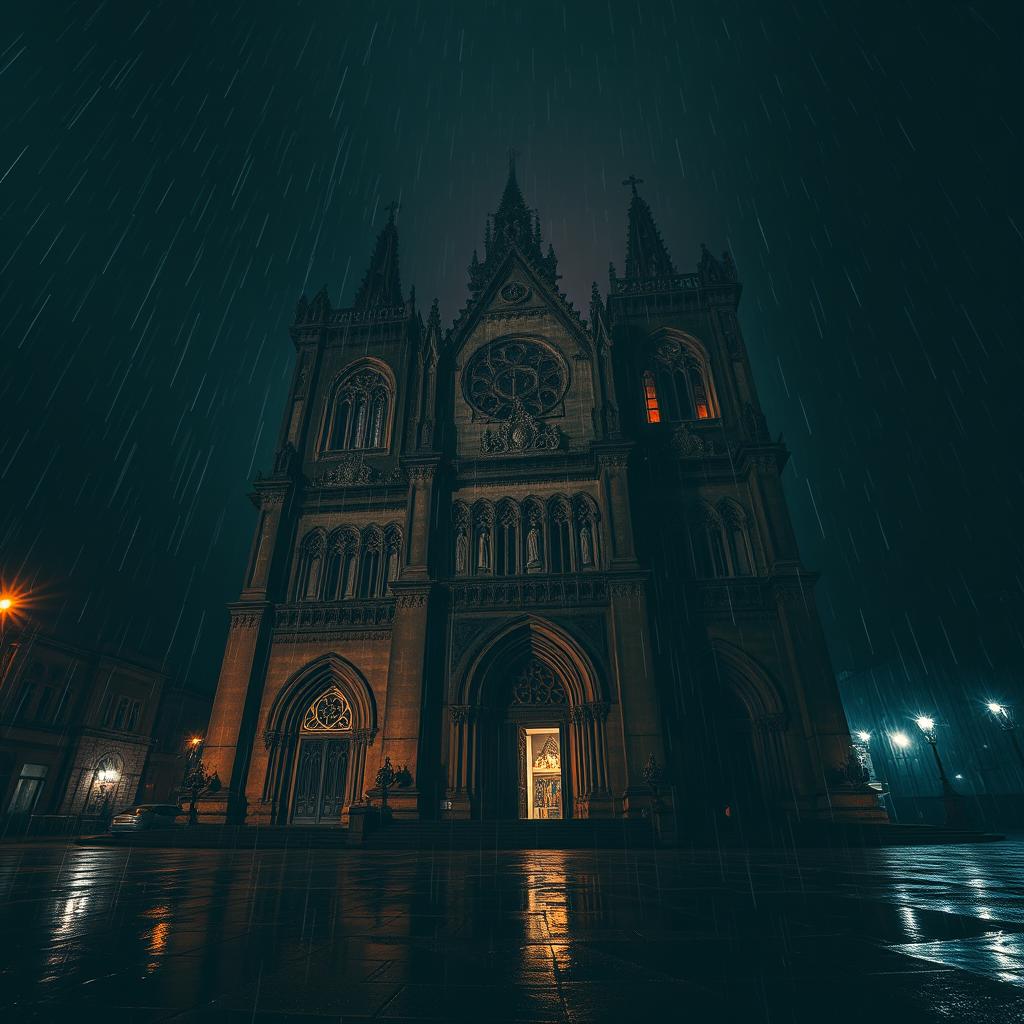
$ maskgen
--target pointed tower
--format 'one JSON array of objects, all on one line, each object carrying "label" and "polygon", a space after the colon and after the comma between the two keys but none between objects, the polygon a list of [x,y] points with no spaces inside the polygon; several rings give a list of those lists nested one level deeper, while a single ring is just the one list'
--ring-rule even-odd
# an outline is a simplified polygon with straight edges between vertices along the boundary
[{"label": "pointed tower", "polygon": [[[427,635],[420,620],[422,587],[406,582],[410,571],[424,575],[427,543],[424,521],[430,510],[431,446],[436,341],[422,346],[423,326],[412,297],[406,302],[401,291],[396,205],[392,204],[351,307],[334,308],[325,288],[298,303],[290,333],[297,355],[272,473],[256,478],[252,496],[259,518],[239,600],[230,606],[231,622],[204,754],[224,785],[203,811],[207,820],[243,820],[250,824],[343,824],[373,785],[387,738],[393,765],[405,764],[416,775],[416,748],[398,714],[390,713],[386,702],[395,698],[413,714],[422,684],[422,647],[417,661],[417,638]],[[391,633],[401,634],[402,659],[390,659]],[[406,811],[416,803],[415,786],[403,790]],[[426,398],[419,411],[409,397],[419,390]],[[396,609],[399,590],[407,603]]]},{"label": "pointed tower", "polygon": [[639,194],[636,186],[644,181],[632,175],[622,183],[631,186],[632,196],[628,214],[628,223],[626,257],[626,279],[650,279],[674,276],[676,271],[647,203]]},{"label": "pointed tower", "polygon": [[382,307],[395,307],[404,304],[399,271],[398,236],[395,215],[398,208],[397,203],[390,203],[389,208],[389,219],[378,236],[368,269],[357,292],[353,307],[361,311]]},{"label": "pointed tower", "polygon": [[469,269],[469,285],[471,294],[476,295],[482,290],[495,268],[513,247],[554,285],[557,280],[557,260],[553,249],[549,244],[547,255],[543,252],[540,219],[536,212],[527,206],[517,179],[514,150],[509,152],[507,179],[497,212],[486,220],[484,242],[485,259],[481,263],[475,250]]},{"label": "pointed tower", "polygon": [[[661,625],[656,657],[671,777],[680,795],[679,817],[712,834],[776,828],[781,817],[873,821],[884,817],[873,794],[856,775],[847,725],[812,594],[816,576],[802,565],[780,478],[789,453],[768,433],[737,316],[741,287],[730,255],[716,258],[704,245],[694,271],[677,273],[635,178],[631,175],[625,276],[610,271],[610,292],[604,313],[612,338],[622,432],[633,447],[631,496],[639,561],[650,573],[654,617]],[[603,313],[595,300],[590,315],[597,322]]]}]

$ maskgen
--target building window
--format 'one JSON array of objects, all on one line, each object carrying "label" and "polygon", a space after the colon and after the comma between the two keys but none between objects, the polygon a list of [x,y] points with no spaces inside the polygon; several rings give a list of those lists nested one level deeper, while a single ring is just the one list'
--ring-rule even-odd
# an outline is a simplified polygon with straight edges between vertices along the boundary
[{"label": "building window", "polygon": [[381,595],[381,567],[383,539],[380,529],[372,525],[364,531],[359,570],[358,596],[362,598],[374,598]]},{"label": "building window", "polygon": [[304,731],[320,732],[331,731],[346,731],[352,729],[352,710],[346,698],[336,687],[332,687],[315,699],[303,717],[302,727]]},{"label": "building window", "polygon": [[715,418],[717,414],[706,356],[695,343],[681,341],[675,338],[664,338],[658,343],[651,366],[643,372],[644,397],[647,422],[704,420]]},{"label": "building window", "polygon": [[47,772],[47,766],[27,763],[22,766],[8,809],[8,813],[15,814],[28,814],[34,810],[38,802]]},{"label": "building window", "polygon": [[754,574],[754,562],[746,515],[738,504],[725,498],[716,508],[704,505],[698,532],[694,539],[695,568],[698,578],[723,578],[749,576]]},{"label": "building window", "polygon": [[379,450],[389,448],[392,409],[394,405],[392,388],[385,374],[371,366],[363,365],[342,377],[329,397],[328,410],[321,451]]},{"label": "building window", "polygon": [[141,701],[125,696],[120,696],[112,706],[114,711],[107,723],[113,730],[128,732],[134,731],[138,724],[141,712]]},{"label": "building window", "polygon": [[562,500],[555,500],[550,507],[550,519],[549,528],[550,544],[550,573],[568,573],[573,571],[573,564],[570,525],[570,511],[566,502]]},{"label": "building window", "polygon": [[497,515],[495,572],[501,576],[513,576],[517,574],[519,565],[519,511],[514,502],[506,501],[499,506]]},{"label": "building window", "polygon": [[316,600],[320,598],[320,578],[326,539],[322,531],[314,530],[304,538],[300,547],[298,565],[295,579],[294,596],[297,601]]},{"label": "building window", "polygon": [[660,423],[661,417],[654,374],[648,370],[643,372],[643,384],[646,418],[647,423]]}]

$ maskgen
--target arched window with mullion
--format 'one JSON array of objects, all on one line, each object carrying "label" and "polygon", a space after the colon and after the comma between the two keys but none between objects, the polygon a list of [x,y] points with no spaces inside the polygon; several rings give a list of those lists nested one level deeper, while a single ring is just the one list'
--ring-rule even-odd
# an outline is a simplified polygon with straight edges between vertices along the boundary
[{"label": "arched window with mullion", "polygon": [[553,499],[549,506],[549,540],[550,560],[549,571],[556,574],[573,572],[574,568],[571,517],[571,511],[567,501],[560,499]]},{"label": "arched window with mullion", "polygon": [[394,389],[385,373],[372,363],[363,363],[341,375],[329,396],[321,452],[380,450],[390,447],[391,422],[394,410]]},{"label": "arched window with mullion", "polygon": [[520,564],[519,511],[514,502],[506,501],[499,505],[496,515],[496,533],[495,574],[502,576],[513,576],[518,573]]}]

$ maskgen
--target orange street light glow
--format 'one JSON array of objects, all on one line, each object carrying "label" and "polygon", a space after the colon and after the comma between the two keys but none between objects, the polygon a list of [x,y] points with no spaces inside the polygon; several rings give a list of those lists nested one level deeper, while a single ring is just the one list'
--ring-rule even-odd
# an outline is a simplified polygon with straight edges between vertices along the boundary
[{"label": "orange street light glow", "polygon": [[0,611],[6,612],[14,606],[14,602],[12,598],[5,596],[0,599]]}]

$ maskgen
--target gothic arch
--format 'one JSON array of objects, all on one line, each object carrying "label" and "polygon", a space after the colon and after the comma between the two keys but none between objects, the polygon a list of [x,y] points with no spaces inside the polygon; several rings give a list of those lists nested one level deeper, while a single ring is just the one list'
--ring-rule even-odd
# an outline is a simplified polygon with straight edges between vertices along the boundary
[{"label": "gothic arch", "polygon": [[650,336],[647,358],[641,375],[642,395],[647,423],[694,420],[716,419],[720,417],[720,408],[709,355],[703,344],[693,336],[670,328],[661,328]]},{"label": "gothic arch", "polygon": [[296,671],[282,687],[271,706],[265,725],[265,734],[283,736],[298,732],[303,716],[315,699],[331,686],[336,687],[343,695],[352,709],[352,731],[364,730],[374,734],[377,729],[376,703],[371,689],[362,673],[347,660],[332,652],[318,658]]},{"label": "gothic arch", "polygon": [[364,357],[346,365],[335,377],[326,393],[318,451],[323,454],[340,451],[385,450],[390,449],[395,415],[397,390],[394,373],[386,362],[370,357]]},{"label": "gothic arch", "polygon": [[[299,763],[304,749],[312,740],[322,743],[326,736],[343,768],[335,794],[336,800],[330,819],[341,825],[349,805],[361,799],[365,786],[366,751],[378,731],[375,698],[364,676],[349,662],[332,652],[310,662],[292,675],[276,696],[265,721],[263,740],[268,752],[261,799],[269,808],[270,821],[275,824],[286,824],[291,818],[293,804],[298,808],[300,784],[296,781],[302,774]],[[319,698],[333,692],[340,695],[345,712],[344,728],[310,733],[304,726],[304,720]]]},{"label": "gothic arch", "polygon": [[469,654],[456,678],[455,692],[450,703],[465,706],[483,706],[502,699],[494,690],[507,680],[508,665],[516,661],[534,658],[549,666],[563,683],[571,706],[580,706],[605,699],[598,672],[592,659],[576,638],[550,620],[527,614],[504,624],[483,638]]},{"label": "gothic arch", "polygon": [[746,710],[752,722],[771,720],[780,725],[786,718],[786,708],[779,688],[770,675],[756,660],[739,648],[723,640],[715,638],[711,641],[712,656],[719,683],[728,687]]}]

